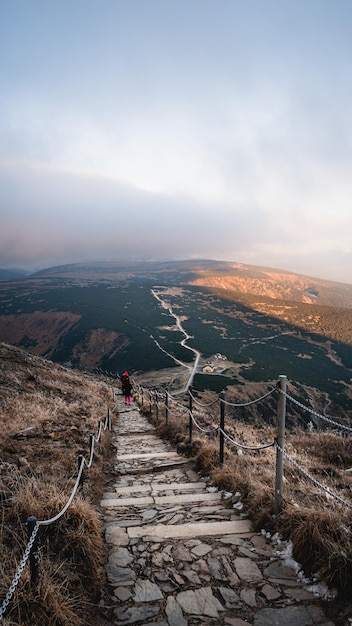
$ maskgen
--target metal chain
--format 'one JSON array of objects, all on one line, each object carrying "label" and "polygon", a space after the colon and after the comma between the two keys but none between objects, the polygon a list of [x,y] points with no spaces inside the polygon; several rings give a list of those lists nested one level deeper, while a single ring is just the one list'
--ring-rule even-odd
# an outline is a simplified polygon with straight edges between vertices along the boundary
[{"label": "metal chain", "polygon": [[259,402],[267,397],[272,394],[275,390],[275,388],[271,388],[267,393],[260,397],[251,401],[244,403],[234,403],[227,401],[222,398],[220,398],[220,402],[228,406],[233,407],[243,407],[251,405]]},{"label": "metal chain", "polygon": [[278,387],[279,392],[286,396],[288,399],[297,405],[311,414],[336,426],[341,429],[346,430],[350,432],[352,432],[352,428],[348,427],[337,422],[323,415],[311,408],[306,406],[291,396],[286,392],[283,391]]},{"label": "metal chain", "polygon": [[189,410],[189,414],[195,426],[202,432],[206,434],[211,434],[219,431],[219,427],[213,428],[215,429],[210,429],[208,430],[201,427],[196,421],[192,412],[190,411]]},{"label": "metal chain", "polygon": [[211,402],[207,403],[202,403],[195,398],[193,394],[189,391],[189,394],[192,399],[194,403],[201,407],[210,407],[218,403],[218,398]]},{"label": "metal chain", "polygon": [[3,602],[0,608],[0,621],[2,618],[5,613],[11,599],[17,586],[29,556],[38,532],[39,528],[39,523],[37,522],[34,527],[33,531],[27,545],[23,556],[19,566]]},{"label": "metal chain", "polygon": [[60,519],[69,507],[75,495],[79,485],[84,465],[88,468],[90,468],[92,463],[94,451],[94,442],[100,439],[102,424],[99,420],[99,430],[97,438],[93,437],[90,455],[90,460],[88,464],[84,456],[82,458],[76,482],[69,498],[63,509],[53,518],[46,520],[37,521],[34,528],[15,576],[0,608],[0,621],[2,618],[17,586],[27,561],[40,526],[50,525]]},{"label": "metal chain", "polygon": [[314,484],[322,490],[332,497],[341,504],[342,504],[352,510],[352,504],[349,503],[336,494],[335,494],[327,487],[318,481],[313,477],[302,467],[291,457],[287,453],[284,449],[281,448],[279,444],[275,441],[276,446],[295,468],[299,470],[302,474]]},{"label": "metal chain", "polygon": [[253,450],[253,451],[265,449],[271,447],[275,445],[275,441],[272,442],[268,444],[264,444],[260,446],[247,446],[238,442],[237,442],[228,435],[227,434],[224,430],[220,428],[219,430],[229,442],[237,446],[237,447],[249,450]]},{"label": "metal chain", "polygon": [[91,439],[91,443],[90,458],[88,464],[85,458],[84,460],[85,462],[85,466],[88,468],[86,469],[90,469],[91,466],[93,461],[94,452],[95,442],[96,440],[94,436]]},{"label": "metal chain", "polygon": [[167,393],[168,397],[172,400],[177,401],[179,397],[180,396],[184,395],[184,391],[176,392],[173,393],[175,394],[171,394],[168,390]]},{"label": "metal chain", "polygon": [[71,504],[76,493],[78,489],[80,482],[84,466],[86,463],[86,459],[82,455],[80,466],[74,487],[68,500],[66,504],[60,512],[55,516],[49,519],[45,520],[38,521],[39,525],[47,526],[59,520],[64,514]]},{"label": "metal chain", "polygon": [[169,414],[174,415],[179,417],[180,415],[176,413],[176,409],[178,409],[181,413],[181,415],[187,413],[189,409],[183,405],[180,404],[176,402],[174,406],[170,405],[168,407]]},{"label": "metal chain", "polygon": [[95,440],[98,443],[100,440],[102,432],[102,427],[103,425],[101,420],[99,420],[99,427],[98,434]]},{"label": "metal chain", "polygon": [[[228,406],[237,407],[242,407],[249,406],[253,404],[257,403],[264,399],[273,393],[277,389],[272,388],[265,394],[251,401],[244,403],[233,403],[220,398],[220,402]],[[213,401],[209,403],[202,403],[195,398],[193,394],[189,390],[188,393],[192,399],[198,406],[205,407],[210,407],[216,404],[219,400],[218,398]],[[172,395],[168,390],[167,394],[170,399],[175,401],[177,400],[177,396],[182,395],[183,392],[178,392],[180,393]],[[143,391],[148,391],[148,389],[143,387]],[[162,394],[158,394],[162,397],[163,398]]]}]

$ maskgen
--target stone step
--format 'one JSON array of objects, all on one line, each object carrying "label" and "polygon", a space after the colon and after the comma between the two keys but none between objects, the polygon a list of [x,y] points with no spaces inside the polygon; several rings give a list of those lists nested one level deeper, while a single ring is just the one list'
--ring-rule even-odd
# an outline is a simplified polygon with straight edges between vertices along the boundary
[{"label": "stone step", "polygon": [[145,434],[153,435],[155,432],[155,428],[152,426],[142,429],[140,425],[133,426],[126,428],[126,426],[122,426],[114,425],[112,429],[114,433],[118,435],[123,435],[125,439],[125,437],[134,436],[142,436]]},{"label": "stone step", "polygon": [[163,463],[161,460],[157,463],[148,463],[148,461],[144,463],[126,464],[121,463],[116,465],[115,469],[122,475],[120,476],[133,473],[135,475],[144,475],[148,472],[153,473],[159,473],[163,471],[171,470],[189,464],[189,459],[175,460],[173,461],[172,459]]},{"label": "stone step", "polygon": [[133,460],[148,460],[164,458],[167,459],[176,459],[181,460],[181,457],[175,452],[162,452],[158,453],[152,452],[150,453],[145,453],[129,454],[117,455],[116,457],[117,461],[123,462]]},{"label": "stone step", "polygon": [[113,444],[118,455],[114,468],[117,474],[102,500],[105,523],[105,537],[110,552],[106,572],[114,596],[109,603],[116,619],[109,620],[109,625],[192,626],[198,625],[227,626],[271,626],[278,623],[287,626],[335,626],[324,615],[312,594],[302,587],[296,573],[281,562],[280,557],[264,535],[254,531],[249,521],[216,491],[208,487],[205,480],[201,482],[195,470],[194,460],[171,453],[169,445],[153,434],[145,417],[133,408],[123,408],[123,400],[117,399],[120,428],[114,430]]},{"label": "stone step", "polygon": [[159,541],[178,538],[197,539],[200,537],[215,536],[221,537],[224,535],[235,535],[242,538],[253,537],[253,530],[249,520],[240,520],[238,521],[204,522],[189,523],[178,525],[166,525],[162,524],[150,526],[140,526],[128,527],[127,532],[129,538],[140,538],[142,537],[155,538]]},{"label": "stone step", "polygon": [[[141,441],[144,445],[147,441],[153,444],[156,443],[159,445],[165,445],[165,442],[160,439],[154,432],[148,433],[144,431],[139,431],[138,433],[136,432],[133,433],[133,440],[137,441],[137,442]],[[131,445],[131,442],[129,440],[128,445]],[[117,442],[120,443],[120,444],[125,442]]]},{"label": "stone step", "polygon": [[103,499],[106,498],[111,499],[115,496],[119,495],[130,495],[133,493],[140,493],[149,492],[153,494],[153,495],[159,492],[170,491],[184,491],[200,489],[205,490],[206,486],[205,482],[176,483],[158,483],[138,485],[133,485],[126,487],[116,487],[113,492],[108,492],[104,494]]},{"label": "stone step", "polygon": [[221,501],[221,494],[217,492],[218,493],[201,493],[187,494],[163,496],[137,496],[129,498],[105,498],[101,500],[101,506],[106,507],[128,507],[135,506],[158,505],[160,506],[170,504],[175,505],[179,504],[184,505],[200,502],[205,505],[208,503],[212,504],[215,501]]}]

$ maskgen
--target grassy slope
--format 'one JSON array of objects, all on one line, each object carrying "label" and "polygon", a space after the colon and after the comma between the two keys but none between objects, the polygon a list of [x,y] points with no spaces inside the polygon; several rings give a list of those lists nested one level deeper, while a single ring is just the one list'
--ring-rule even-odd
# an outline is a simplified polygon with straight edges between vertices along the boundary
[{"label": "grassy slope", "polygon": [[[1,554],[0,598],[4,598],[25,548],[27,540],[26,521],[29,514],[44,520],[56,515],[64,506],[72,490],[77,475],[78,453],[89,456],[89,433],[97,435],[98,421],[105,418],[108,406],[112,407],[112,393],[108,386],[96,378],[71,371],[15,348],[0,343],[0,422],[3,435],[0,441],[0,493],[3,504],[3,511],[0,529]],[[41,578],[38,588],[30,589],[28,565],[25,569],[5,616],[12,624],[45,626],[89,624],[102,626],[106,623],[102,612],[97,609],[101,591],[105,586],[104,563],[104,547],[99,513],[95,505],[99,501],[103,485],[104,469],[109,463],[109,434],[104,432],[101,443],[97,445],[93,464],[86,477],[82,492],[77,495],[63,518],[51,526],[40,529]]]}]

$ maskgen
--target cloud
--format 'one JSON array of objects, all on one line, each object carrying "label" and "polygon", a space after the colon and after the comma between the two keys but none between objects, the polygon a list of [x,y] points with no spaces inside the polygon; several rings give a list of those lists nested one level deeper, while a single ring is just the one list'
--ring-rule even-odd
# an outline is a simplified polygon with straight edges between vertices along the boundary
[{"label": "cloud", "polygon": [[[300,223],[294,229],[295,216],[287,217],[281,222],[257,207],[236,206],[231,214],[219,204],[198,202],[186,196],[146,192],[133,186],[102,178],[75,174],[32,163],[3,163],[0,172],[0,183],[5,191],[1,213],[0,254],[0,267],[25,267],[31,269],[84,260],[101,259],[143,258],[150,259],[214,258],[274,266],[309,273],[310,267],[315,275],[336,278],[338,260],[350,261],[350,249],[337,256],[333,248],[324,249],[323,253],[329,260],[329,267],[320,265],[322,253],[313,238],[308,245],[306,237],[302,240]],[[350,280],[346,273],[340,280]]]},{"label": "cloud", "polygon": [[77,175],[41,166],[27,165],[9,164],[1,169],[0,183],[6,183],[7,193],[3,200],[2,217],[2,227],[0,235],[0,265],[11,266],[26,263],[40,263],[46,265],[53,260],[60,262],[98,257],[146,257],[157,258],[190,255],[198,249],[202,251],[209,243],[214,219],[212,212],[198,206],[189,199],[145,192],[132,187],[97,177]]},{"label": "cloud", "polygon": [[155,0],[130,7],[129,3],[107,0],[102,9],[93,2],[62,2],[50,8],[41,0],[35,0],[29,8],[24,2],[20,13],[8,2],[0,26],[0,52],[6,61],[0,69],[3,88],[0,95],[1,196],[0,266],[39,266],[91,258],[114,258],[213,257],[274,266],[351,281],[351,165],[352,141],[350,109],[352,99],[350,33],[351,5],[343,0],[338,10],[318,1],[285,4],[272,0],[265,2],[234,3],[227,0],[166,3]]}]

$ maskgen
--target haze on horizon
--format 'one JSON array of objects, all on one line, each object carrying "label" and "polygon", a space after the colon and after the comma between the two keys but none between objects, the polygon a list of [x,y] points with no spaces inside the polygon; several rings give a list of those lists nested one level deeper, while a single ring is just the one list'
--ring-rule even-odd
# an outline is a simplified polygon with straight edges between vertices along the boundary
[{"label": "haze on horizon", "polygon": [[211,258],[273,267],[342,282],[352,283],[352,115],[352,5],[350,0],[200,0],[132,0],[80,0],[49,3],[45,0],[2,0],[0,11],[0,189],[0,267],[32,270],[85,260]]}]

